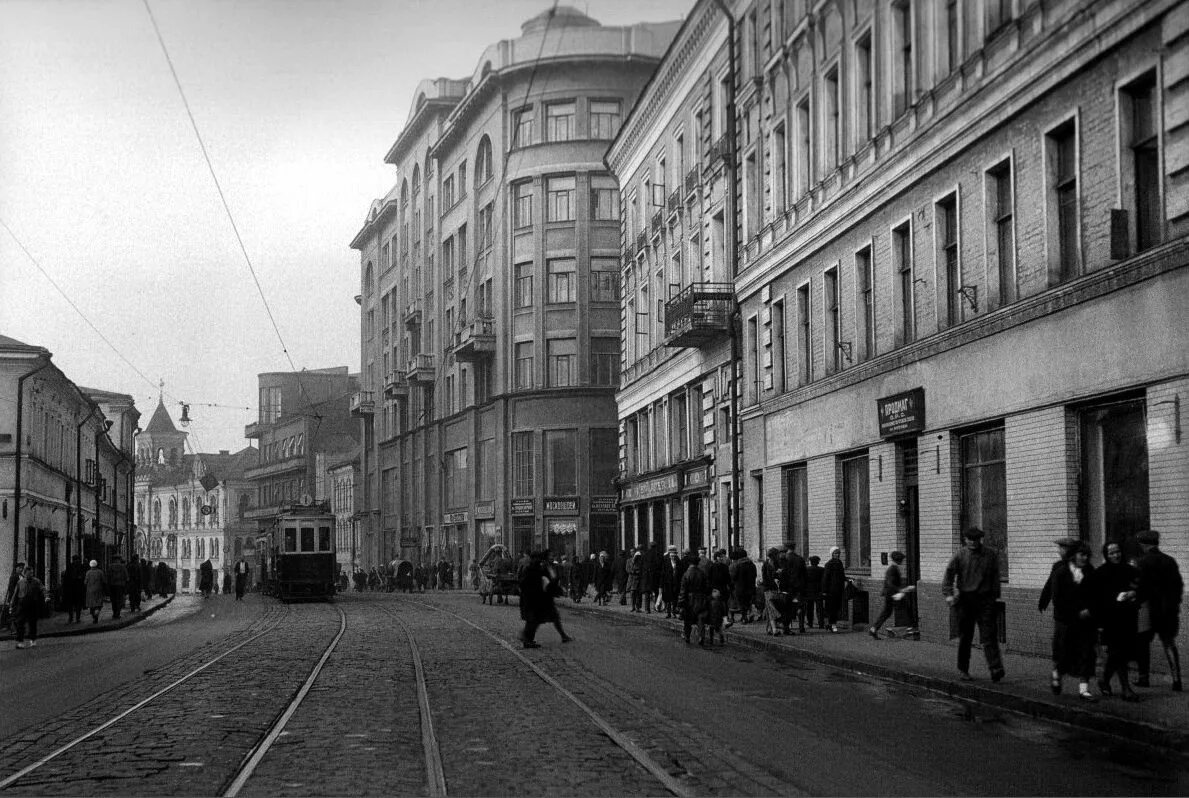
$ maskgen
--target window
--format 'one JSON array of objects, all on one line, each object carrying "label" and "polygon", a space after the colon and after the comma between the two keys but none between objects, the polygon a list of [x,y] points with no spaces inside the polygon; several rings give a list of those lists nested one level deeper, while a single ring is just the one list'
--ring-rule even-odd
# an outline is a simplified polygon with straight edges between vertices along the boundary
[{"label": "window", "polygon": [[1012,0],[984,0],[986,12],[986,28],[987,38],[991,38],[1012,20]]},{"label": "window", "polygon": [[861,360],[871,359],[876,354],[875,337],[875,316],[873,287],[874,283],[872,248],[868,246],[855,253],[855,273],[859,307],[858,330],[861,343],[859,354]]},{"label": "window", "polygon": [[492,176],[492,149],[489,137],[485,136],[481,140],[476,154],[475,167],[475,175],[476,187],[484,185]]},{"label": "window", "polygon": [[590,103],[590,139],[614,139],[618,131],[620,123],[620,101],[592,101]]},{"label": "window", "polygon": [[535,462],[533,442],[534,433],[530,431],[512,432],[512,491],[514,497],[535,496]]},{"label": "window", "polygon": [[772,167],[771,188],[773,213],[782,214],[787,208],[787,198],[788,180],[786,155],[787,157],[787,146],[785,126],[781,124],[774,128],[772,136]]},{"label": "window", "polygon": [[549,430],[545,432],[545,462],[546,494],[556,496],[569,496],[577,494],[577,429]]},{"label": "window", "polygon": [[797,289],[798,312],[798,337],[799,379],[801,384],[809,383],[813,378],[812,357],[811,313],[810,284],[807,283]]},{"label": "window", "polygon": [[[958,0],[945,0],[944,15],[945,34],[943,44],[945,48],[941,61],[947,74],[955,71],[961,63],[960,36]],[[991,0],[992,5],[999,0]]]},{"label": "window", "polygon": [[444,180],[442,186],[442,209],[445,210],[452,208],[455,202],[454,175],[449,175]]},{"label": "window", "polygon": [[1006,159],[987,172],[986,187],[988,215],[988,232],[987,237],[988,263],[991,274],[997,279],[996,297],[1000,306],[1016,300],[1016,290],[1014,256],[1015,252],[1014,235],[1014,208],[1011,159]]},{"label": "window", "polygon": [[824,142],[824,163],[827,171],[832,170],[837,167],[841,160],[841,143],[840,98],[839,90],[838,69],[836,65],[831,71],[826,74],[823,84],[824,101],[823,114]]},{"label": "window", "polygon": [[750,383],[751,389],[748,399],[752,402],[759,402],[761,391],[761,371],[759,357],[759,334],[757,317],[753,316],[747,319],[747,334],[746,341],[748,360],[752,379]]},{"label": "window", "polygon": [[534,116],[532,106],[517,110],[513,114],[513,129],[512,144],[513,148],[528,146],[533,143],[532,131]]},{"label": "window", "polygon": [[527,181],[513,185],[514,205],[514,227],[519,228],[531,226],[533,222],[532,183]]},{"label": "window", "polygon": [[796,167],[797,195],[799,197],[807,193],[813,181],[812,172],[812,135],[809,100],[807,95],[796,107],[797,137],[798,142]]},{"label": "window", "polygon": [[599,429],[593,428],[590,433],[590,494],[595,495],[612,495],[616,493],[614,482],[618,474],[618,431],[614,428]]},{"label": "window", "polygon": [[672,461],[679,463],[689,458],[689,421],[688,402],[686,394],[683,390],[671,395],[669,403],[669,439]]},{"label": "window", "polygon": [[547,178],[546,202],[547,206],[547,221],[554,222],[574,221],[574,206],[575,180],[574,176]]},{"label": "window", "polygon": [[521,342],[515,344],[515,388],[520,389],[531,389],[533,385],[534,355],[533,342]]},{"label": "window", "polygon": [[871,564],[871,547],[868,457],[866,453],[859,456],[842,459],[842,517],[843,547],[845,551],[845,564],[847,568],[868,569]]},{"label": "window", "polygon": [[874,136],[875,116],[873,82],[874,84],[871,32],[867,31],[856,44],[855,55],[855,130],[859,145],[869,140]]},{"label": "window", "polygon": [[1134,536],[1138,531],[1150,528],[1149,469],[1147,446],[1145,399],[1141,396],[1081,409],[1079,419],[1081,457],[1079,473],[1081,538],[1089,543],[1093,551],[1099,551],[1105,542],[1120,542],[1127,557],[1140,554]]},{"label": "window", "polygon": [[591,291],[590,302],[619,302],[619,283],[618,260],[611,258],[605,258],[591,257]]},{"label": "window", "polygon": [[566,141],[575,138],[575,101],[560,103],[552,103],[546,106],[546,140],[551,142]]},{"label": "window", "polygon": [[478,477],[478,500],[489,500],[495,498],[497,478],[502,467],[496,457],[495,439],[485,439],[478,442],[476,470]]},{"label": "window", "polygon": [[445,271],[445,275],[450,276],[455,266],[455,242],[452,236],[442,243],[442,264]]},{"label": "window", "polygon": [[827,362],[831,365],[830,372],[834,373],[842,369],[844,343],[841,339],[840,293],[837,267],[824,271],[824,293],[827,330]]},{"label": "window", "polygon": [[978,526],[985,534],[984,544],[998,551],[1001,580],[1006,581],[1008,575],[1005,455],[1003,426],[991,429],[960,435],[961,477],[961,529]]},{"label": "window", "polygon": [[893,267],[897,276],[896,289],[898,303],[897,312],[897,345],[905,345],[915,340],[914,288],[915,284],[911,245],[911,225],[907,222],[892,230],[892,245]]},{"label": "window", "polygon": [[904,0],[892,6],[893,60],[892,90],[893,94],[893,118],[898,117],[906,111],[913,101],[914,84],[912,26],[912,10],[910,0]]},{"label": "window", "polygon": [[565,259],[552,259],[547,262],[547,303],[569,303],[577,300],[575,277],[576,263],[574,259],[567,258]]},{"label": "window", "polygon": [[551,387],[567,387],[577,384],[577,344],[575,339],[552,339],[547,342],[547,385]]},{"label": "window", "polygon": [[1125,149],[1121,156],[1120,171],[1123,182],[1122,196],[1124,204],[1134,217],[1135,251],[1141,252],[1159,243],[1162,237],[1161,188],[1158,95],[1156,89],[1156,72],[1151,71],[1128,85],[1122,92],[1119,105],[1122,116],[1120,142]]},{"label": "window", "polygon": [[1047,137],[1047,153],[1049,157],[1049,191],[1048,206],[1049,212],[1050,269],[1057,282],[1077,276],[1080,264],[1080,251],[1078,181],[1078,160],[1075,122],[1070,120],[1049,133]]},{"label": "window", "polygon": [[493,242],[493,227],[494,203],[489,203],[479,210],[477,222],[476,239],[475,243],[477,252],[482,252],[490,248]]},{"label": "window", "polygon": [[613,386],[617,384],[619,376],[620,355],[618,338],[602,338],[596,337],[591,339],[591,383],[595,385]]},{"label": "window", "polygon": [[458,189],[460,196],[466,196],[467,184],[467,163],[464,159],[460,164],[457,171],[458,179]]},{"label": "window", "polygon": [[782,468],[783,503],[786,510],[784,536],[784,541],[796,543],[799,551],[807,554],[809,550],[809,529],[807,465],[801,464]]},{"label": "window", "polygon": [[591,207],[592,219],[599,221],[618,221],[620,216],[620,195],[615,179],[609,176],[596,175],[591,177]]},{"label": "window", "polygon": [[786,359],[785,302],[781,299],[772,302],[770,314],[771,322],[770,336],[769,367],[771,375],[771,386],[778,392],[787,391]]},{"label": "window", "polygon": [[935,215],[938,267],[938,279],[943,281],[944,311],[944,322],[946,326],[952,326],[961,322],[960,292],[961,276],[959,259],[957,199],[956,194],[950,194],[935,205]]}]

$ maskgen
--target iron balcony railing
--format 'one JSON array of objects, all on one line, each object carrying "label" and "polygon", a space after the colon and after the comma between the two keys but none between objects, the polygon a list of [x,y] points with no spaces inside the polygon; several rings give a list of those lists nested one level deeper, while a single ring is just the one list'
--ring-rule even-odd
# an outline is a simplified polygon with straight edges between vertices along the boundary
[{"label": "iron balcony railing", "polygon": [[360,417],[374,415],[374,403],[373,392],[369,391],[358,391],[351,397],[350,410],[351,415]]},{"label": "iron balcony railing", "polygon": [[481,358],[495,356],[495,327],[494,318],[487,316],[477,316],[474,321],[456,333],[453,353],[457,360],[468,362],[477,360]]},{"label": "iron balcony railing", "polygon": [[735,301],[733,285],[729,283],[695,283],[686,287],[665,304],[665,345],[670,347],[699,348],[718,340],[729,333]]},{"label": "iron balcony railing", "polygon": [[433,354],[420,353],[413,356],[408,364],[407,371],[407,378],[409,382],[424,383],[433,383],[435,375],[435,358]]}]

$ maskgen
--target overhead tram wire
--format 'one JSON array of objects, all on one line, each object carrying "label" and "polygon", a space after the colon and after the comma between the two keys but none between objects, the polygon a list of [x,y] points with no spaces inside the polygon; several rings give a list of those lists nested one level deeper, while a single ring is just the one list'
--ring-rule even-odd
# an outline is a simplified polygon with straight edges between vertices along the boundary
[{"label": "overhead tram wire", "polygon": [[[493,203],[499,216],[492,220],[492,236],[505,223],[508,200],[506,194],[506,184],[507,166],[513,149],[508,145],[504,149],[499,175],[502,196]],[[559,0],[553,0],[543,31],[541,44],[535,57],[523,97],[519,104],[524,105],[532,95],[532,90],[543,55],[550,27],[558,8]],[[469,292],[479,268],[473,267],[468,269],[466,284],[459,287],[458,297],[465,297]],[[446,365],[446,358],[442,356],[435,371],[434,384],[443,376]],[[417,419],[418,423],[422,422],[428,413],[424,406]],[[461,319],[455,322],[458,330],[448,331],[450,336],[461,330]],[[439,223],[436,227],[440,235],[442,231]],[[542,203],[542,215],[545,211],[545,203]],[[510,246],[510,241],[505,243]]]},{"label": "overhead tram wire", "polygon": [[286,359],[292,372],[298,375],[298,386],[307,403],[311,401],[288,349],[248,253],[237,224],[235,220],[199,129],[174,64],[148,0],[142,0],[183,105],[215,187],[244,259]]}]

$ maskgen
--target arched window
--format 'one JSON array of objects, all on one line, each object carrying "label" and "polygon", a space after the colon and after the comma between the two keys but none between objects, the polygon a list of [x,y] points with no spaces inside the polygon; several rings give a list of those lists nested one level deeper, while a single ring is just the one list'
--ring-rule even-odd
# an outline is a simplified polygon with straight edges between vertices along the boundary
[{"label": "arched window", "polygon": [[210,526],[218,526],[219,519],[218,496],[212,495],[208,495],[206,503],[210,505],[212,512],[208,517]]},{"label": "arched window", "polygon": [[157,464],[165,464],[165,451],[163,447],[157,449],[156,460]]},{"label": "arched window", "polygon": [[237,557],[241,556],[242,552],[242,541],[239,537],[234,540],[234,555]]},{"label": "arched window", "polygon": [[216,538],[211,538],[209,542],[209,550],[213,558],[218,559],[220,555],[220,549]]},{"label": "arched window", "polygon": [[152,521],[153,525],[159,528],[161,524],[161,504],[160,499],[155,499],[153,502],[153,516]]},{"label": "arched window", "polygon": [[243,520],[247,511],[250,506],[250,500],[249,495],[245,493],[240,493],[238,501],[238,519]]},{"label": "arched window", "polygon": [[144,504],[143,500],[138,500],[136,513],[137,519],[137,524],[145,524],[144,511]]},{"label": "arched window", "polygon": [[412,178],[412,192],[415,203],[420,190],[420,186],[421,174],[420,165],[415,165]]},{"label": "arched window", "polygon": [[197,541],[197,558],[201,560],[206,558],[205,547],[205,539],[199,538]]},{"label": "arched window", "polygon": [[176,499],[170,497],[168,508],[168,518],[169,528],[176,529],[178,525],[178,509]]},{"label": "arched window", "polygon": [[183,527],[190,527],[190,501],[188,497],[182,499],[182,523]]},{"label": "arched window", "polygon": [[480,141],[475,159],[475,186],[479,187],[485,184],[492,176],[492,146],[489,137],[485,135]]},{"label": "arched window", "polygon": [[365,269],[364,278],[363,292],[365,296],[371,296],[373,292],[374,282],[374,271],[372,262],[368,261]]}]

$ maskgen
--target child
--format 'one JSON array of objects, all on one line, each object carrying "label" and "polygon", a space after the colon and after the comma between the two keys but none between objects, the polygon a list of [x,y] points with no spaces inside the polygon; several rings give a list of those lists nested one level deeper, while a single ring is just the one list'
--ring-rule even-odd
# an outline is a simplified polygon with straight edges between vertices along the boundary
[{"label": "child", "polygon": [[725,638],[723,621],[727,613],[727,602],[720,589],[712,589],[708,612],[709,640],[710,646],[713,644],[716,631],[721,645],[725,645]]}]

